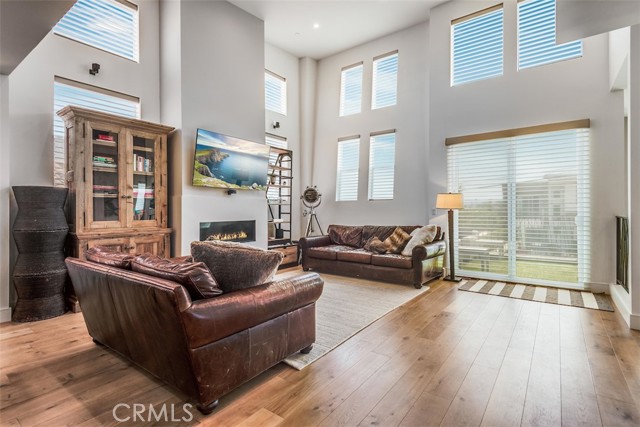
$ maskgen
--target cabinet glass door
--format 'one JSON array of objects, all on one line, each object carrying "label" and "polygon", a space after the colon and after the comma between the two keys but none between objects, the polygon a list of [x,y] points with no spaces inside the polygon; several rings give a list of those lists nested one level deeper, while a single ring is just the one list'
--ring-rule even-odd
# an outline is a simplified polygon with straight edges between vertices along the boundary
[{"label": "cabinet glass door", "polygon": [[132,205],[129,210],[130,220],[140,225],[147,225],[156,226],[158,222],[156,210],[156,191],[159,169],[157,163],[158,157],[159,139],[156,135],[152,135],[140,133],[131,133],[130,137],[132,142],[131,163],[132,161]]},{"label": "cabinet glass door", "polygon": [[90,158],[86,160],[91,163],[87,168],[87,172],[92,171],[89,175],[91,190],[87,208],[91,228],[99,228],[112,226],[116,223],[120,224],[121,200],[119,157],[122,147],[118,128],[93,124],[88,128],[91,135],[91,143]]}]

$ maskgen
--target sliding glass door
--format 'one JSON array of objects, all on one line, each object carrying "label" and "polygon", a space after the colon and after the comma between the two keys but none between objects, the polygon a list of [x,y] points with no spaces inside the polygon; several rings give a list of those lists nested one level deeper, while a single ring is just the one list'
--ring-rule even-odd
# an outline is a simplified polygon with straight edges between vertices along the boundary
[{"label": "sliding glass door", "polygon": [[456,267],[460,274],[512,281],[547,284],[580,286],[589,280],[590,243],[589,129],[580,128],[453,144],[448,146],[448,174],[449,190],[463,192],[466,207],[458,213]]}]

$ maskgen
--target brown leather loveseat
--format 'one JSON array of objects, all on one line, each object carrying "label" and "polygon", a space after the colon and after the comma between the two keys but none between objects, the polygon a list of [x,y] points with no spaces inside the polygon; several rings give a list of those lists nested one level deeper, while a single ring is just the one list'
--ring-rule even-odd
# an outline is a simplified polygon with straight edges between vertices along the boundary
[{"label": "brown leather loveseat", "polygon": [[323,281],[317,274],[304,274],[285,280],[273,281],[249,288],[224,293],[208,298],[194,300],[185,286],[176,282],[121,268],[67,257],[66,263],[90,336],[98,343],[108,347],[165,382],[177,388],[196,401],[198,409],[205,414],[214,410],[220,397],[296,352],[309,350],[315,340],[315,303],[322,293]]},{"label": "brown leather loveseat", "polygon": [[374,237],[378,237],[380,241],[385,241],[398,227],[408,234],[422,226],[374,226],[370,225],[360,226],[329,225],[328,235],[301,238],[299,242],[302,255],[302,266],[305,271],[311,270],[329,273],[389,282],[412,284],[417,288],[421,288],[422,284],[442,276],[444,255],[446,250],[444,235],[439,227],[433,226],[436,231],[432,242],[415,246],[408,256],[397,254],[371,252],[363,247]]}]

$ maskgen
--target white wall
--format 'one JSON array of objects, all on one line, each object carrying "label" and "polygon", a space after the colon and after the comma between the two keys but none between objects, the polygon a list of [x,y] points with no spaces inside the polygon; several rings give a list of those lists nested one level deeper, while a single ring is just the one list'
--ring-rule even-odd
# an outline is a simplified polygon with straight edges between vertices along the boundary
[{"label": "white wall", "polygon": [[9,201],[11,196],[10,183],[10,158],[9,135],[9,121],[8,76],[4,75],[0,75],[0,323],[10,321],[11,317],[10,300],[10,292],[11,282],[9,274],[9,260],[10,222]]},{"label": "white wall", "polygon": [[632,26],[640,23],[640,3],[636,0],[557,0],[557,38],[559,43],[567,42],[604,33],[621,28]]},{"label": "white wall", "polygon": [[[10,159],[10,165],[1,164],[0,195],[4,203],[9,197],[10,185],[53,185],[53,93],[54,77],[58,76],[139,97],[142,105],[141,113],[143,119],[155,122],[159,120],[159,21],[157,0],[146,0],[139,3],[140,17],[140,63],[134,62],[71,40],[49,33],[9,76],[2,79],[8,80],[8,110],[10,125],[8,138],[2,137],[2,163]],[[9,269],[0,263],[0,311],[4,305],[4,297],[10,288]],[[2,253],[11,252],[11,265],[15,260],[16,253],[11,239],[1,234]],[[12,203],[10,218],[0,217],[3,228],[15,218],[16,208]],[[94,77],[87,72],[93,62],[101,63],[100,73]],[[3,93],[7,84],[5,80],[3,84]],[[4,210],[4,205],[0,204],[0,209]]]},{"label": "white wall", "polygon": [[[183,0],[168,8],[163,5],[163,24],[168,23],[174,32],[179,27],[179,42],[169,43],[163,42],[161,56],[168,58],[162,61],[163,71],[179,78],[179,82],[163,82],[163,89],[171,84],[179,84],[180,88],[172,87],[171,97],[163,98],[163,111],[169,117],[180,115],[181,131],[172,141],[170,168],[173,174],[181,173],[181,179],[173,177],[170,192],[172,204],[171,226],[176,230],[173,243],[173,255],[189,254],[191,241],[199,240],[199,222],[238,220],[256,220],[256,246],[266,247],[267,233],[267,214],[266,199],[263,192],[241,191],[234,195],[227,195],[225,190],[192,186],[193,161],[197,127],[258,142],[264,143],[265,122],[264,107],[264,26],[262,21],[227,2],[204,2]],[[171,16],[171,9],[179,6],[179,13]],[[171,108],[177,108],[181,108],[170,113]]]},{"label": "white wall", "polygon": [[[292,216],[291,220],[292,234],[292,239],[297,240],[300,236],[300,220],[301,214],[299,194],[301,194],[301,161],[302,163],[300,136],[300,74],[298,58],[287,52],[267,43],[265,47],[265,68],[286,79],[287,87],[287,114],[283,115],[265,109],[265,132],[287,138],[288,146],[293,152],[293,167],[292,174],[293,178],[292,199]],[[281,124],[278,129],[274,129],[272,124],[275,120]]]},{"label": "white wall", "polygon": [[449,53],[451,20],[482,9],[482,5],[474,2],[450,2],[435,8],[431,11],[429,61],[431,65],[430,89],[429,182],[427,192],[432,207],[435,202],[435,194],[446,189],[446,153],[444,141],[448,137],[587,118],[591,118],[591,183],[592,205],[591,217],[592,239],[592,282],[606,284],[615,282],[615,215],[625,214],[624,171],[620,165],[624,163],[623,110],[623,92],[610,93],[609,88],[608,35],[595,36],[584,40],[584,57],[517,72],[516,35],[516,1],[508,0],[504,2],[505,19],[504,31],[505,47],[504,76],[450,87]]},{"label": "white wall", "polygon": [[[313,186],[313,154],[315,150],[316,110],[318,62],[310,57],[299,58],[300,84],[300,164],[299,187],[302,193],[309,186]],[[306,223],[311,219],[300,214],[299,221],[301,235],[306,233]]]},{"label": "white wall", "polygon": [[632,328],[640,330],[640,170],[638,166],[640,162],[640,25],[631,26],[630,34],[629,81],[630,102],[629,115],[629,175],[628,179],[629,195],[629,206],[628,213],[630,220],[630,281],[631,309],[630,324]]},{"label": "white wall", "polygon": [[[426,152],[427,124],[427,58],[428,24],[423,23],[321,60],[318,65],[317,111],[314,154],[313,183],[323,195],[322,203],[317,212],[325,232],[328,224],[422,224],[428,221],[427,202],[425,190],[427,156]],[[396,128],[395,177],[394,199],[387,201],[368,201],[368,178],[369,136],[371,132],[386,130]],[[337,146],[338,137],[361,135],[358,202],[335,202]],[[398,69],[398,105],[371,111],[372,58],[394,50],[399,50]],[[340,81],[342,68],[360,61],[364,62],[362,113],[339,118]]]}]

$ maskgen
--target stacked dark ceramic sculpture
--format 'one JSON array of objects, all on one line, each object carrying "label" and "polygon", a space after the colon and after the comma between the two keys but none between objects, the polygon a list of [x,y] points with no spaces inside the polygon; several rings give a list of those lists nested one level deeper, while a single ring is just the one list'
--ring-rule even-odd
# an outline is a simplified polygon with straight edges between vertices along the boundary
[{"label": "stacked dark ceramic sculpture", "polygon": [[16,322],[28,322],[46,319],[62,315],[65,311],[64,290],[68,275],[64,260],[64,247],[69,228],[65,217],[64,206],[67,195],[67,188],[27,186],[13,186],[13,190],[18,208],[17,216],[14,223],[12,233],[19,252],[13,274],[13,282],[16,290],[17,300],[12,315],[12,320]]}]

